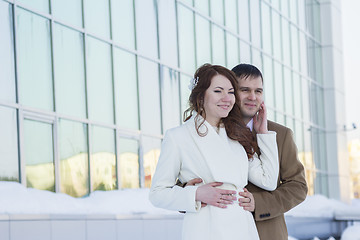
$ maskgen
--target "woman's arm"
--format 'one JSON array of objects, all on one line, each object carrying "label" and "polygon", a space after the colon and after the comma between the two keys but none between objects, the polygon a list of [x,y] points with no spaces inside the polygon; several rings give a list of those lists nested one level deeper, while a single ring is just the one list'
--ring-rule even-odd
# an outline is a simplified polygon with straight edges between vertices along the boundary
[{"label": "woman's arm", "polygon": [[173,133],[170,129],[166,134],[163,141],[161,152],[155,173],[153,177],[149,197],[150,201],[154,206],[171,210],[193,212],[199,211],[201,203],[195,201],[197,186],[190,186],[185,188],[175,185],[177,179],[181,168],[181,159],[178,145],[175,142],[173,138]]},{"label": "woman's arm", "polygon": [[257,134],[257,142],[260,149],[261,154],[260,159],[256,153],[253,158],[253,159],[249,161],[249,181],[255,185],[266,190],[271,191],[276,189],[277,185],[279,170],[278,150],[276,142],[276,133],[271,131],[266,134]]}]

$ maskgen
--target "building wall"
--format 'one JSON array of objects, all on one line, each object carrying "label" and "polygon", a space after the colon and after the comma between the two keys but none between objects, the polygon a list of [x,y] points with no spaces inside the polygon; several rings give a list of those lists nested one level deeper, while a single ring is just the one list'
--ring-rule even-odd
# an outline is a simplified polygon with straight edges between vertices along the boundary
[{"label": "building wall", "polygon": [[[299,158],[305,164],[310,194],[318,193],[338,197],[328,189],[334,180],[340,189],[339,165],[342,137],[341,133],[330,134],[333,124],[328,122],[336,118],[336,124],[342,124],[341,108],[332,108],[328,100],[339,102],[337,86],[342,86],[336,54],[341,54],[341,45],[328,44],[324,28],[332,29],[336,23],[324,17],[329,5],[328,1],[307,0],[195,0],[126,0],[122,1],[108,0],[50,0],[24,1],[0,0],[0,49],[1,53],[0,90],[0,155],[0,179],[21,182],[27,186],[81,196],[98,189],[108,190],[120,188],[149,187],[160,151],[162,135],[168,129],[182,123],[182,114],[187,107],[188,87],[189,80],[197,68],[207,62],[223,65],[230,68],[241,62],[253,63],[263,71],[265,94],[270,119],[292,128],[299,151]],[[333,69],[327,65],[328,54],[333,58]],[[337,76],[331,79],[327,78],[329,73]],[[339,18],[341,12],[336,12],[335,20]]]}]

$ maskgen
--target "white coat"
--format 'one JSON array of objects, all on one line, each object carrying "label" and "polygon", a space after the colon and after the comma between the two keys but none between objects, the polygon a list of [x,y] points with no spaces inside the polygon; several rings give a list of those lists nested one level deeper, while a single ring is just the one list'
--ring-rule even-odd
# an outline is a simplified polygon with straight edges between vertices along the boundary
[{"label": "white coat", "polygon": [[149,198],[154,206],[177,211],[186,211],[183,223],[182,240],[216,240],[229,239],[248,240],[259,239],[252,214],[239,206],[236,202],[224,209],[208,205],[201,209],[201,203],[194,200],[198,186],[190,186],[183,188],[175,184],[178,178],[183,183],[195,178],[201,178],[204,184],[212,182],[225,182],[221,188],[232,190],[241,191],[249,181],[262,188],[271,191],[276,188],[279,167],[275,131],[267,134],[257,134],[258,145],[261,151],[261,161],[256,155],[250,162],[242,145],[228,138],[224,128],[220,128],[219,134],[206,120],[199,132],[204,132],[208,129],[207,135],[203,137],[199,136],[195,128],[194,116],[181,126],[168,130],[165,135],[159,160],[152,182]]}]

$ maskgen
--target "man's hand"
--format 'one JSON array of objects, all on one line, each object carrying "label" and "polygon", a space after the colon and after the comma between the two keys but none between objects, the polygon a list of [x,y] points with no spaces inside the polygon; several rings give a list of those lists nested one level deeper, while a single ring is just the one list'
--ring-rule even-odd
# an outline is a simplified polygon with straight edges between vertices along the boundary
[{"label": "man's hand", "polygon": [[261,106],[260,104],[260,109],[257,114],[253,117],[253,126],[256,132],[262,134],[264,134],[268,133],[267,120],[267,110],[264,102],[262,102]]},{"label": "man's hand", "polygon": [[245,211],[246,210],[252,212],[254,212],[255,208],[255,201],[253,195],[245,188],[244,187],[244,192],[239,192],[239,195],[243,197],[238,199],[239,203],[239,206],[243,207]]},{"label": "man's hand", "polygon": [[196,192],[196,196],[195,200],[197,201],[201,201],[202,203],[209,204],[216,207],[223,208],[227,208],[227,206],[225,205],[232,204],[236,199],[237,198],[233,195],[236,194],[236,191],[220,189],[215,187],[221,186],[224,183],[218,182],[212,182],[214,183],[209,183],[201,186],[197,188]]}]

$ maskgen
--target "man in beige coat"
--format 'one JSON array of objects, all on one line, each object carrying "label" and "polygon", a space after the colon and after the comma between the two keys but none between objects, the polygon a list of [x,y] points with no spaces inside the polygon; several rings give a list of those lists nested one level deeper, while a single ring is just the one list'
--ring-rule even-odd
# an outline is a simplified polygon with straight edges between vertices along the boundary
[{"label": "man in beige coat", "polygon": [[[274,191],[270,192],[257,187],[250,183],[246,187],[253,196],[255,204],[255,209],[253,213],[255,219],[258,232],[261,240],[288,240],[288,235],[284,217],[284,213],[299,204],[306,198],[307,192],[307,186],[304,172],[304,168],[298,158],[297,148],[293,139],[293,132],[288,128],[268,120],[268,130],[277,132],[277,141],[280,167],[279,173],[278,188]],[[263,100],[263,80],[261,72],[255,66],[247,64],[240,64],[231,69],[237,77],[239,85],[239,94],[243,119],[249,128],[255,133],[258,126],[253,120],[257,113]]]}]

